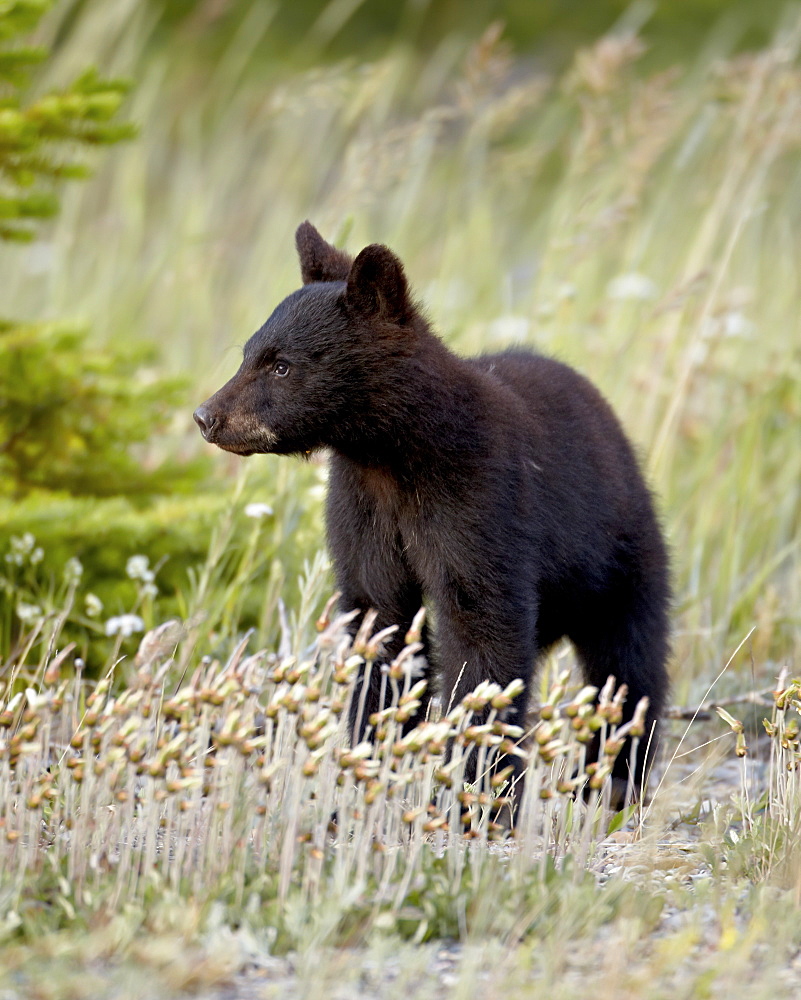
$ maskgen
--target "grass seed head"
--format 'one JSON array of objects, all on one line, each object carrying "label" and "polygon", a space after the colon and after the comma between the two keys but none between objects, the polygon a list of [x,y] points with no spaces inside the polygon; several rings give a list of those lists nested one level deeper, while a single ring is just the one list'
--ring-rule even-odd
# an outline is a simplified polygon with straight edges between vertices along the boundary
[{"label": "grass seed head", "polygon": [[411,625],[405,636],[405,644],[407,647],[420,642],[422,635],[423,626],[425,621],[426,611],[422,606],[415,615]]}]

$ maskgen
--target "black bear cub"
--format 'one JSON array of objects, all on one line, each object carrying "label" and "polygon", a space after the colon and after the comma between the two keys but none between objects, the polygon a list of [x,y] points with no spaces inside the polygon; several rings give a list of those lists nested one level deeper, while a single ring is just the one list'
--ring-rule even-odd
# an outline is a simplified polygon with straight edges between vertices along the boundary
[{"label": "black bear cub", "polygon": [[[331,450],[326,526],[343,610],[378,611],[377,628],[400,625],[385,651],[388,659],[397,654],[413,617],[425,600],[434,607],[433,635],[427,635],[427,660],[438,675],[445,702],[456,701],[486,678],[502,685],[521,677],[527,688],[507,713],[507,722],[523,724],[530,680],[538,655],[566,635],[576,648],[587,682],[601,687],[611,673],[628,688],[627,719],[642,696],[650,699],[646,740],[655,748],[655,727],[667,693],[669,583],[666,552],[651,499],[631,447],[609,405],[589,381],[566,365],[523,349],[471,358],[456,357],[434,333],[411,297],[401,261],[384,245],[369,245],[354,259],[327,243],[308,221],[295,234],[304,286],[286,298],[247,343],[239,372],[193,414],[206,440],[234,453],[304,454],[323,447]],[[380,671],[373,670],[363,719],[379,708]],[[630,775],[625,752],[617,760],[617,789]],[[645,760],[641,747],[633,779],[639,785]]]}]

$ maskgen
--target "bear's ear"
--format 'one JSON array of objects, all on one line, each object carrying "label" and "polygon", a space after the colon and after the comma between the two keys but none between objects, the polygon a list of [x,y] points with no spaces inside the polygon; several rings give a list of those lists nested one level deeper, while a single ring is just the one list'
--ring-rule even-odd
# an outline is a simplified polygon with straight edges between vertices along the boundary
[{"label": "bear's ear", "polygon": [[308,221],[304,221],[296,231],[296,245],[300,260],[302,280],[304,284],[315,282],[343,281],[347,279],[352,261],[351,257],[325,241],[316,228]]},{"label": "bear's ear", "polygon": [[354,261],[347,279],[346,301],[355,310],[363,315],[402,325],[408,320],[412,310],[407,282],[402,263],[390,249],[383,245],[373,244],[363,249]]}]

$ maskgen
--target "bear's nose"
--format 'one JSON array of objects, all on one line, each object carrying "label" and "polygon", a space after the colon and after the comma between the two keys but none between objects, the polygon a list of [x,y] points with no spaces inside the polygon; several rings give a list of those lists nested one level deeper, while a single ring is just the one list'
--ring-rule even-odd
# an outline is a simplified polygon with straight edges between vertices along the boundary
[{"label": "bear's nose", "polygon": [[205,405],[202,405],[194,412],[193,417],[199,428],[204,438],[209,442],[213,430],[218,423],[217,418]]}]

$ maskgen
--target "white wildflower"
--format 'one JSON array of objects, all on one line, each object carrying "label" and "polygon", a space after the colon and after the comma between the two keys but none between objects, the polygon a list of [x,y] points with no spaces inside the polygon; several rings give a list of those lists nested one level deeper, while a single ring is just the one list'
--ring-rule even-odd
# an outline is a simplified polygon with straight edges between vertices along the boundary
[{"label": "white wildflower", "polygon": [[16,615],[23,624],[32,624],[42,617],[43,613],[41,608],[36,605],[23,602],[19,602],[16,607]]},{"label": "white wildflower", "polygon": [[722,314],[706,317],[702,324],[700,331],[701,337],[705,340],[712,340],[720,338],[751,339],[754,335],[756,329],[754,323],[746,317],[744,313],[739,310],[730,310]]},{"label": "white wildflower", "polygon": [[35,565],[41,562],[44,556],[44,552],[43,548],[38,546],[31,552],[30,559],[30,564]]},{"label": "white wildflower", "polygon": [[143,555],[134,555],[127,560],[126,567],[126,574],[130,579],[139,580],[145,580],[152,579],[152,571],[149,570],[149,560],[147,556]]},{"label": "white wildflower", "polygon": [[577,289],[574,283],[567,281],[562,281],[558,286],[556,292],[556,297],[560,300],[572,300],[576,298],[577,293]]},{"label": "white wildflower", "polygon": [[108,636],[120,635],[124,637],[128,637],[136,632],[143,632],[145,629],[144,621],[137,615],[131,614],[124,614],[122,615],[113,617],[107,620],[105,624],[105,634]]},{"label": "white wildflower", "polygon": [[27,532],[20,536],[11,536],[10,541],[10,551],[5,557],[7,562],[21,567],[26,561],[31,558],[35,548],[35,538],[32,533]]},{"label": "white wildflower", "polygon": [[608,298],[615,300],[647,301],[656,297],[658,290],[654,281],[645,275],[635,272],[629,272],[618,276],[611,280],[607,286],[606,293]]},{"label": "white wildflower", "polygon": [[139,592],[142,597],[151,598],[155,598],[158,594],[158,587],[152,582],[148,581],[142,585]]},{"label": "white wildflower", "polygon": [[70,583],[77,583],[81,578],[83,571],[83,567],[79,559],[72,557],[65,562],[64,573],[65,580]]},{"label": "white wildflower", "polygon": [[248,518],[259,519],[270,516],[274,513],[272,507],[265,503],[253,502],[246,505],[244,509],[244,513]]},{"label": "white wildflower", "polygon": [[46,697],[32,688],[26,688],[25,691],[26,700],[30,709],[35,712],[41,707],[45,707],[47,703]]},{"label": "white wildflower", "polygon": [[724,315],[723,320],[723,332],[726,337],[747,339],[753,336],[755,329],[755,325],[740,310],[731,310]]},{"label": "white wildflower", "polygon": [[85,597],[85,609],[87,616],[94,618],[97,617],[102,613],[104,605],[98,596],[93,593],[87,593]]},{"label": "white wildflower", "polygon": [[33,549],[35,545],[35,537],[31,532],[26,532],[22,537],[12,537],[11,540],[12,549],[16,550],[23,554],[29,554]]}]

